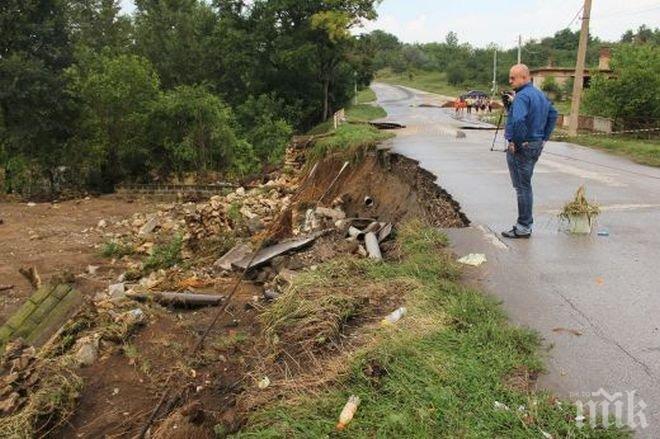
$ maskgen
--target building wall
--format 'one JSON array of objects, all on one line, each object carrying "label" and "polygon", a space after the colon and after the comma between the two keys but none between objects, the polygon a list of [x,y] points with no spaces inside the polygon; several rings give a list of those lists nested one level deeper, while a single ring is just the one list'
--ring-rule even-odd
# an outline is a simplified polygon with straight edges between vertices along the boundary
[{"label": "building wall", "polygon": [[563,87],[568,80],[570,79],[572,75],[559,73],[554,74],[550,73],[537,73],[532,75],[532,82],[535,87],[541,88],[546,78],[552,76],[560,87]]}]

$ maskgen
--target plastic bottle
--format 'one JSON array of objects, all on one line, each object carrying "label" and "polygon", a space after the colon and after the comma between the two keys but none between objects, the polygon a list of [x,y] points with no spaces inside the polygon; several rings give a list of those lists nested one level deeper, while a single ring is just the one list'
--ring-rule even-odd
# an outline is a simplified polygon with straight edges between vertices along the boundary
[{"label": "plastic bottle", "polygon": [[397,322],[403,317],[406,315],[407,311],[406,307],[401,307],[391,313],[382,320],[382,325],[391,325]]},{"label": "plastic bottle", "polygon": [[360,398],[354,395],[351,395],[348,400],[343,409],[339,417],[339,421],[336,427],[340,431],[345,429],[346,426],[350,423],[354,416],[360,403]]}]

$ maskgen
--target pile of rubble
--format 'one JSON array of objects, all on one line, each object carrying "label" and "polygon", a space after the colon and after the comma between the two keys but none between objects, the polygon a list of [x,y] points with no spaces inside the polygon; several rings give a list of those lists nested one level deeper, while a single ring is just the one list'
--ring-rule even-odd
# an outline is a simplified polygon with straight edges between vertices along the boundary
[{"label": "pile of rubble", "polygon": [[[283,174],[277,178],[249,189],[241,187],[228,194],[214,196],[207,201],[199,203],[165,204],[155,213],[149,214],[135,213],[133,217],[116,223],[113,231],[105,232],[105,238],[118,240],[135,246],[138,252],[149,253],[153,241],[161,237],[171,238],[174,234],[179,234],[188,246],[193,247],[201,241],[218,235],[230,233],[243,236],[254,234],[270,226],[281,211],[285,210],[291,203],[291,195],[296,187],[295,179]],[[109,227],[107,221],[101,219],[98,229],[105,229]]]},{"label": "pile of rubble", "polygon": [[28,346],[19,339],[11,342],[6,346],[5,352],[0,362],[0,367],[3,373],[2,378],[2,388],[0,391],[0,412],[3,415],[8,415],[18,410],[26,403],[28,391],[34,387],[39,380],[35,365],[36,355],[36,351],[34,347]]}]

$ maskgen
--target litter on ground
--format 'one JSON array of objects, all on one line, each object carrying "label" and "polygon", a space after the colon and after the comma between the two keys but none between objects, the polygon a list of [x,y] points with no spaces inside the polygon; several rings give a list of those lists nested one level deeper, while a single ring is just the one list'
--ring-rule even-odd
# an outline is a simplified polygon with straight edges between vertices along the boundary
[{"label": "litter on ground", "polygon": [[479,266],[488,261],[486,257],[485,254],[481,254],[471,253],[459,259],[458,258],[458,262],[465,265],[475,266]]}]

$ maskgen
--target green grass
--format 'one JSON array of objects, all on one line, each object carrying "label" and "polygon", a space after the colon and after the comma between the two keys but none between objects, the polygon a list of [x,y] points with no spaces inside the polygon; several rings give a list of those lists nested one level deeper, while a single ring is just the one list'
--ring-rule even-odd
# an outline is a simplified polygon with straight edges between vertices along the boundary
[{"label": "green grass", "polygon": [[639,139],[621,136],[600,136],[584,134],[577,135],[579,136],[561,140],[568,142],[591,147],[623,156],[627,157],[638,163],[656,167],[660,167],[660,139]]},{"label": "green grass", "polygon": [[[626,433],[616,429],[600,430],[578,429],[574,421],[576,409],[569,403],[558,404],[551,395],[505,384],[507,376],[523,369],[534,373],[542,370],[542,359],[538,352],[540,342],[538,334],[511,325],[494,299],[458,283],[459,270],[442,249],[448,242],[442,232],[411,222],[400,230],[397,239],[403,255],[401,262],[376,263],[358,260],[360,280],[377,283],[403,281],[414,284],[414,290],[405,294],[409,313],[393,327],[360,330],[373,332],[373,339],[354,356],[335,384],[326,390],[299,391],[291,398],[283,398],[252,413],[245,426],[235,437],[246,438],[348,437],[352,438],[397,437],[430,438],[485,438],[496,437],[519,438],[542,437],[544,431],[555,437],[585,438],[590,437],[608,438],[629,437]],[[349,395],[358,395],[362,401],[353,421],[344,432],[334,431],[338,416]],[[315,285],[327,287],[334,285],[333,270],[320,266]],[[510,410],[495,409],[495,401],[508,405]],[[383,372],[376,375],[368,372],[375,366]]]},{"label": "green grass", "polygon": [[412,79],[408,72],[399,74],[393,72],[389,69],[384,69],[376,73],[375,81],[396,85],[401,85],[410,87],[429,92],[447,96],[455,97],[472,89],[482,90],[486,92],[490,89],[490,85],[478,84],[462,87],[454,86],[448,83],[444,72],[436,71],[425,71],[421,70],[412,72]]},{"label": "green grass", "polygon": [[358,92],[357,100],[357,104],[363,104],[375,102],[377,99],[377,97],[375,93],[371,88],[367,87]]},{"label": "green grass", "polygon": [[388,116],[384,109],[379,106],[368,104],[359,104],[350,107],[346,109],[346,116],[349,121],[370,121],[376,119],[382,118]]},{"label": "green grass", "polygon": [[394,136],[392,133],[379,130],[366,124],[349,124],[340,125],[331,135],[317,140],[308,154],[308,160],[313,162],[324,157],[330,153],[338,153],[348,158],[359,155],[366,149],[374,147],[380,142]]},{"label": "green grass", "polygon": [[110,240],[104,242],[101,247],[100,253],[103,257],[112,258],[120,258],[124,256],[134,254],[134,247],[130,244],[114,240]]},{"label": "green grass", "polygon": [[181,235],[175,235],[172,240],[166,243],[157,245],[154,248],[152,255],[149,256],[144,263],[144,272],[148,271],[169,268],[181,262],[181,253],[183,242]]}]

